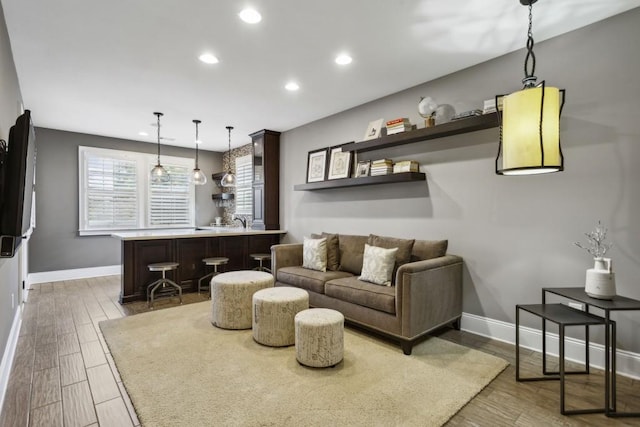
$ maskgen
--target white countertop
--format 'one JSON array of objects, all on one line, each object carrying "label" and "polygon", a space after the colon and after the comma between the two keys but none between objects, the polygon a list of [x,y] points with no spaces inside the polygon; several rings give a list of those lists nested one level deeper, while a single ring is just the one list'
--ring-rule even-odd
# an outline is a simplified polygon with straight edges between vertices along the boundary
[{"label": "white countertop", "polygon": [[111,233],[111,237],[123,240],[142,240],[186,238],[211,237],[232,236],[253,235],[276,234],[285,234],[286,230],[260,230],[248,229],[241,227],[226,227],[205,226],[194,229],[174,229],[144,230],[128,232]]}]

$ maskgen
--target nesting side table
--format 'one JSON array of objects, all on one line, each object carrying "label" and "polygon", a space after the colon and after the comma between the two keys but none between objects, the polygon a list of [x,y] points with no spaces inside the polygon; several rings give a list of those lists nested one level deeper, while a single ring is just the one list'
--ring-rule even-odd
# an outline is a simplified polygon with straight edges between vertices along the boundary
[{"label": "nesting side table", "polygon": [[[609,400],[608,375],[605,371],[604,400],[603,408],[597,408],[565,410],[565,374],[588,374],[588,357],[589,347],[587,333],[586,358],[587,362],[585,371],[573,372],[565,372],[565,327],[570,326],[587,326],[601,325],[605,327],[605,336],[606,346],[609,347],[609,326],[604,318],[560,304],[531,304],[529,305],[516,305],[516,381],[560,380],[560,412],[564,415],[595,413],[605,412]],[[520,315],[521,310],[542,318],[544,332],[546,321],[550,321],[558,325],[559,333],[559,372],[546,372],[543,368],[543,377],[530,377],[524,378],[520,376],[520,339],[519,335]],[[546,366],[546,350],[542,350],[543,365]],[[545,335],[543,335],[543,343],[545,340]]]},{"label": "nesting side table", "polygon": [[[617,295],[611,300],[604,300],[593,298],[587,295],[583,287],[550,287],[542,289],[542,303],[545,304],[547,293],[552,294],[578,302],[586,305],[586,311],[589,312],[591,308],[595,308],[600,309],[603,313],[607,329],[611,329],[610,341],[605,346],[605,379],[607,382],[609,392],[605,412],[608,417],[640,417],[640,412],[625,412],[617,411],[616,402],[616,352],[617,348],[616,343],[616,326],[614,321],[612,321],[610,315],[612,311],[636,311],[640,310],[640,301],[630,298]],[[544,323],[542,333],[545,334]]]}]

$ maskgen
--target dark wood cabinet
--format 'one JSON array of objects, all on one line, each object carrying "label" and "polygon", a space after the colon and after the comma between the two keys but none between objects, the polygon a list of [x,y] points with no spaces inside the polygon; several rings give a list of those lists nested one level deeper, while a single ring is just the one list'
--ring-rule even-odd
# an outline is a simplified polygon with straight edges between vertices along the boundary
[{"label": "dark wood cabinet", "polygon": [[280,154],[279,145],[280,133],[265,129],[251,134],[253,149],[253,222],[252,228],[264,230],[276,230],[280,228],[279,223],[279,164]]},{"label": "dark wood cabinet", "polygon": [[229,258],[229,263],[221,268],[220,272],[248,269],[255,267],[249,255],[256,252],[270,253],[270,247],[280,242],[280,233],[263,234],[191,237],[167,239],[122,240],[122,287],[119,301],[123,303],[139,300],[146,300],[146,289],[148,285],[160,277],[161,273],[148,271],[148,265],[152,263],[172,261],[179,263],[178,270],[167,272],[167,277],[179,284],[185,292],[195,292],[197,288],[197,280],[209,272],[201,260],[207,257],[223,256]]}]

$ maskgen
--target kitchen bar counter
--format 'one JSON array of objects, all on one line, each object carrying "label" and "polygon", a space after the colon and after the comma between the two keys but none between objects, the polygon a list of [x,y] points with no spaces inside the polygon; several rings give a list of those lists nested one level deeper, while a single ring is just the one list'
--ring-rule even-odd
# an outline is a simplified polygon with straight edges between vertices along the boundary
[{"label": "kitchen bar counter", "polygon": [[148,272],[148,264],[159,262],[179,262],[178,270],[167,272],[167,277],[173,280],[183,288],[183,292],[193,292],[197,290],[197,280],[209,272],[202,261],[203,258],[220,256],[229,258],[229,263],[218,271],[229,271],[250,269],[258,265],[248,257],[252,253],[269,253],[272,245],[280,243],[281,236],[287,233],[283,230],[256,230],[237,227],[201,227],[201,229],[182,229],[148,230],[115,233],[111,236],[121,240],[121,278],[122,286],[120,296],[120,303],[146,299],[146,286],[160,277],[158,272]]}]

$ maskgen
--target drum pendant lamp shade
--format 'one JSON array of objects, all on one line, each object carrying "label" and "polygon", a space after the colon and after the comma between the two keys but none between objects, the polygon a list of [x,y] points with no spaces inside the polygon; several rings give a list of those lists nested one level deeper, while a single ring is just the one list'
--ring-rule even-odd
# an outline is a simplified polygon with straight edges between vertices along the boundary
[{"label": "drum pendant lamp shade", "polygon": [[496,173],[500,175],[523,175],[542,174],[564,170],[564,161],[560,144],[560,117],[565,98],[565,90],[547,86],[544,81],[536,86],[534,43],[532,33],[532,6],[537,0],[520,0],[521,3],[529,8],[529,22],[526,57],[524,66],[525,76],[523,80],[524,89],[507,95],[496,95],[496,104],[500,126],[500,142],[495,168]]}]

